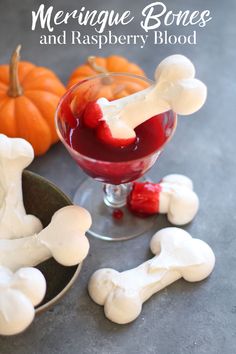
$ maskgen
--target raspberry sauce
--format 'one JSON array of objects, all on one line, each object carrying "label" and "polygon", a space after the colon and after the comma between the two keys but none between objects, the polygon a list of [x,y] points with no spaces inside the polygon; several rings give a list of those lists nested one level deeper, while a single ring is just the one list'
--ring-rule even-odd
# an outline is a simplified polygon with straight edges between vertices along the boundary
[{"label": "raspberry sauce", "polygon": [[[142,124],[135,129],[136,135],[137,137],[135,143],[125,147],[115,147],[102,143],[96,136],[96,130],[85,127],[81,118],[77,119],[77,126],[70,131],[68,139],[70,145],[73,149],[86,156],[97,160],[113,162],[120,162],[129,161],[142,158],[160,149],[168,138],[168,132],[164,124],[164,114],[152,118]],[[171,125],[168,129],[172,130]]]},{"label": "raspberry sauce", "polygon": [[91,177],[105,183],[118,184],[130,182],[139,178],[150,169],[155,162],[164,144],[171,135],[175,127],[176,121],[176,117],[172,111],[169,111],[151,118],[147,121],[140,125],[135,129],[136,135],[136,141],[128,146],[122,147],[116,147],[105,144],[96,137],[96,130],[86,126],[83,122],[83,113],[75,115],[64,106],[68,106],[68,102],[64,100],[59,113],[59,128],[66,143],[65,145],[72,156],[80,167]]}]

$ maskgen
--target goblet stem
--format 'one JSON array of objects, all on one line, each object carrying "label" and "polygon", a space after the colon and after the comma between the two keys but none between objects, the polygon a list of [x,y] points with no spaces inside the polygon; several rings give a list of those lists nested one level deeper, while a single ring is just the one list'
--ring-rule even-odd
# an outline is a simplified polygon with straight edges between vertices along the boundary
[{"label": "goblet stem", "polygon": [[127,199],[127,195],[128,195],[131,183],[128,183],[124,184],[117,185],[109,184],[104,184],[104,203],[108,206],[114,208],[118,208],[122,207],[126,205]]}]

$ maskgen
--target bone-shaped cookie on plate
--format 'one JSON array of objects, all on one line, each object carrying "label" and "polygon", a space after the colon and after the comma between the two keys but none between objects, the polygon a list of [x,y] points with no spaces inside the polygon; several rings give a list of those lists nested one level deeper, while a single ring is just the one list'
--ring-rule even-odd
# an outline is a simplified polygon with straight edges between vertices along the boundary
[{"label": "bone-shaped cookie on plate", "polygon": [[84,233],[91,227],[91,216],[87,210],[78,206],[66,206],[56,212],[53,216],[50,224],[38,234],[22,238],[11,240],[0,239],[0,265],[4,266],[14,271],[22,267],[30,266],[34,266],[52,257],[59,263],[66,266],[71,266],[82,262],[87,255],[89,250],[89,242]]},{"label": "bone-shaped cookie on plate", "polygon": [[0,238],[17,238],[31,235],[42,230],[42,225],[39,219],[32,215],[27,215],[23,204],[22,187],[22,172],[32,161],[34,157],[34,152],[32,146],[26,140],[18,138],[10,138],[0,133]]},{"label": "bone-shaped cookie on plate", "polygon": [[0,266],[0,335],[11,335],[19,333],[26,329],[30,325],[34,318],[35,314],[34,306],[38,305],[42,300],[46,291],[46,282],[44,277],[38,269],[29,267],[30,268],[22,268],[13,273],[7,268]]},{"label": "bone-shaped cookie on plate", "polygon": [[213,251],[208,244],[201,240],[192,238],[190,234],[183,230],[178,228],[167,228],[159,231],[152,237],[150,245],[152,252],[157,255],[150,260],[133,269],[121,272],[108,268],[101,269],[95,272],[90,279],[88,288],[91,298],[98,304],[104,306],[105,316],[113,322],[121,324],[129,323],[137,318],[141,312],[143,303],[147,300],[155,293],[182,277],[186,280],[190,282],[200,281],[208,277],[214,268],[215,258]]}]

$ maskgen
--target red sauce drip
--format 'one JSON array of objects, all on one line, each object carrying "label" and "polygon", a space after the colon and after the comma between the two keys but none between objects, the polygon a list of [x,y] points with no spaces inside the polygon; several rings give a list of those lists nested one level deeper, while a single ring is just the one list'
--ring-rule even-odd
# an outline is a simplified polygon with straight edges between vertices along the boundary
[{"label": "red sauce drip", "polygon": [[113,215],[113,218],[117,220],[121,220],[123,218],[124,214],[122,210],[120,209],[115,209],[113,212],[112,217]]}]

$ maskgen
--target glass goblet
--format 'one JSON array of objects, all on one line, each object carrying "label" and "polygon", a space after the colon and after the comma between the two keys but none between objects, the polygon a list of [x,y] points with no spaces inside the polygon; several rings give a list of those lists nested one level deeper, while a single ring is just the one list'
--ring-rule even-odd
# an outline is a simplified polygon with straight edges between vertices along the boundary
[{"label": "glass goblet", "polygon": [[74,196],[74,203],[86,208],[91,213],[93,222],[89,233],[94,236],[106,240],[114,241],[130,239],[144,233],[153,226],[156,216],[141,218],[131,213],[126,206],[131,183],[140,178],[153,166],[166,144],[173,136],[177,122],[177,117],[174,112],[168,111],[152,118],[136,128],[137,142],[135,146],[124,148],[112,148],[97,140],[94,129],[84,128],[82,120],[83,111],[88,103],[104,97],[110,100],[120,98],[144,89],[151,85],[152,81],[132,74],[120,73],[110,73],[95,76],[79,83],[74,86],[64,95],[59,104],[56,114],[56,126],[59,137],[72,157],[85,173],[90,177],[80,184]]}]

